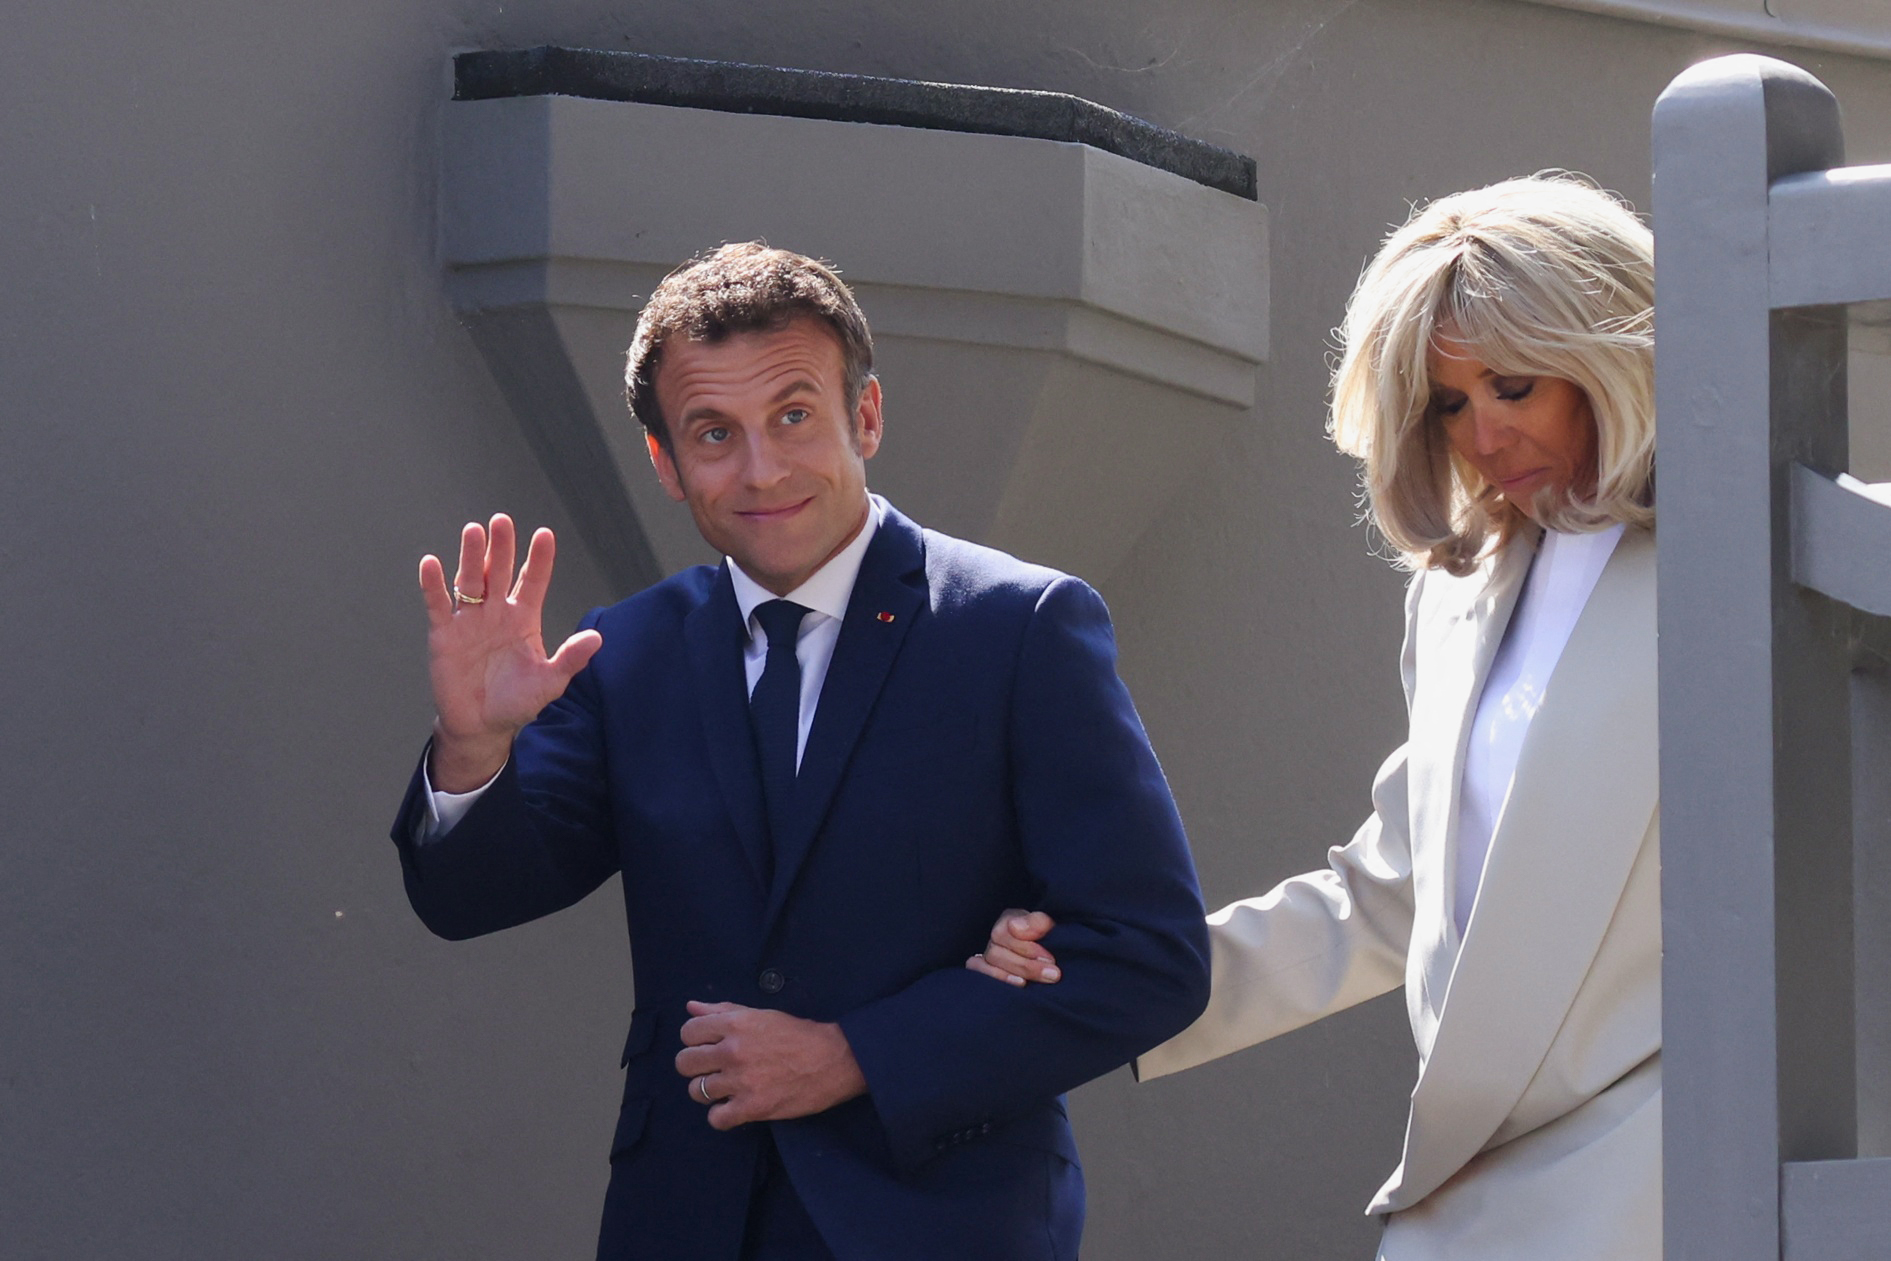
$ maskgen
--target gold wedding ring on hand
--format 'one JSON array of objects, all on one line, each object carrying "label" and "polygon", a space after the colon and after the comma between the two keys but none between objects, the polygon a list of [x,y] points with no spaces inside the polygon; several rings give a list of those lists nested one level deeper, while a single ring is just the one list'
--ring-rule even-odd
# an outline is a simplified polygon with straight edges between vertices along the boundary
[{"label": "gold wedding ring on hand", "polygon": [[454,584],[452,588],[453,601],[456,608],[460,605],[479,605],[484,603],[486,599],[485,595],[475,596],[462,592],[458,585]]}]

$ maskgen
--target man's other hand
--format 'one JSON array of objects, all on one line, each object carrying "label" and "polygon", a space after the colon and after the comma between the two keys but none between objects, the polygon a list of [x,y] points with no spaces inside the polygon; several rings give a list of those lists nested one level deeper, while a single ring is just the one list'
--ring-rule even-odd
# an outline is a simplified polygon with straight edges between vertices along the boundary
[{"label": "man's other hand", "polygon": [[730,1003],[687,1003],[691,1018],[682,1027],[683,1050],[676,1056],[676,1070],[690,1081],[691,1099],[708,1105],[708,1122],[720,1131],[750,1122],[787,1119],[819,1113],[866,1092],[866,1082],[840,1026],[802,1019],[779,1011],[750,1008]]},{"label": "man's other hand", "polygon": [[469,792],[486,783],[505,765],[514,735],[564,691],[572,677],[589,661],[603,641],[594,629],[569,637],[554,655],[547,657],[541,631],[542,609],[555,561],[554,533],[541,527],[531,539],[528,555],[514,585],[515,529],[509,516],[496,514],[487,529],[469,522],[462,531],[457,575],[449,591],[440,559],[429,554],[420,561],[419,580],[428,615],[430,673],[437,714],[429,771],[433,788],[448,792]]}]

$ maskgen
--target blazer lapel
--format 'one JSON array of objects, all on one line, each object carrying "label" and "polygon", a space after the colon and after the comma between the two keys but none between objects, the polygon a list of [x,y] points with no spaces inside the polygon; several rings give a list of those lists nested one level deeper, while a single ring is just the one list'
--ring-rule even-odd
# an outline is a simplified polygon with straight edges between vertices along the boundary
[{"label": "blazer lapel", "polygon": [[1388,1187],[1395,1209],[1421,1199],[1480,1151],[1523,1095],[1567,1014],[1615,911],[1658,802],[1654,542],[1645,530],[1624,535],[1577,622],[1530,726],[1492,846],[1476,908],[1443,998],[1450,1019],[1440,1022],[1413,1096],[1404,1163]]},{"label": "blazer lapel", "polygon": [[824,682],[796,780],[792,822],[774,842],[774,879],[763,924],[764,933],[772,929],[833,801],[853,751],[908,632],[926,601],[923,543],[919,527],[880,500],[885,516],[864,556]]},{"label": "blazer lapel", "polygon": [[1444,620],[1420,640],[1422,685],[1414,696],[1408,752],[1415,917],[1413,938],[1414,958],[1420,963],[1417,986],[1408,986],[1408,1008],[1422,1064],[1430,1050],[1459,946],[1454,910],[1457,818],[1462,769],[1477,701],[1524,584],[1535,549],[1528,539],[1517,539],[1488,561],[1487,580],[1460,583],[1466,594],[1458,604],[1444,603],[1433,616]]},{"label": "blazer lapel", "polygon": [[719,571],[708,599],[685,617],[683,627],[709,758],[752,874],[759,886],[767,869],[769,837],[758,762],[749,715],[743,654],[746,632],[726,566]]}]

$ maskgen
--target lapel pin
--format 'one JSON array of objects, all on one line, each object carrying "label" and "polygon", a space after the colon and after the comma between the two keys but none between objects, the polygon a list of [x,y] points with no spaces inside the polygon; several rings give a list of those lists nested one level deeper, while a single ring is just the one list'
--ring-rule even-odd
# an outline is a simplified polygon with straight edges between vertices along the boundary
[{"label": "lapel pin", "polygon": [[880,611],[876,616],[878,621],[882,623],[891,623],[895,621],[895,614],[887,611]]}]

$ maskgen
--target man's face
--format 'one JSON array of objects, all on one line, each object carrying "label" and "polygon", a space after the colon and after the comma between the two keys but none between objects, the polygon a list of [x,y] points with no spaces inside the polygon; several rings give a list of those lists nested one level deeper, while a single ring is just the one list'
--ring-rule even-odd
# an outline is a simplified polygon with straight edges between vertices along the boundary
[{"label": "man's face", "polygon": [[850,414],[840,342],[820,320],[805,316],[774,332],[734,334],[718,344],[677,339],[664,345],[654,387],[671,436],[669,449],[649,438],[650,457],[670,497],[688,503],[701,536],[777,596],[790,593],[852,540],[867,518],[864,463],[876,453],[882,434],[879,383],[870,380]]}]

